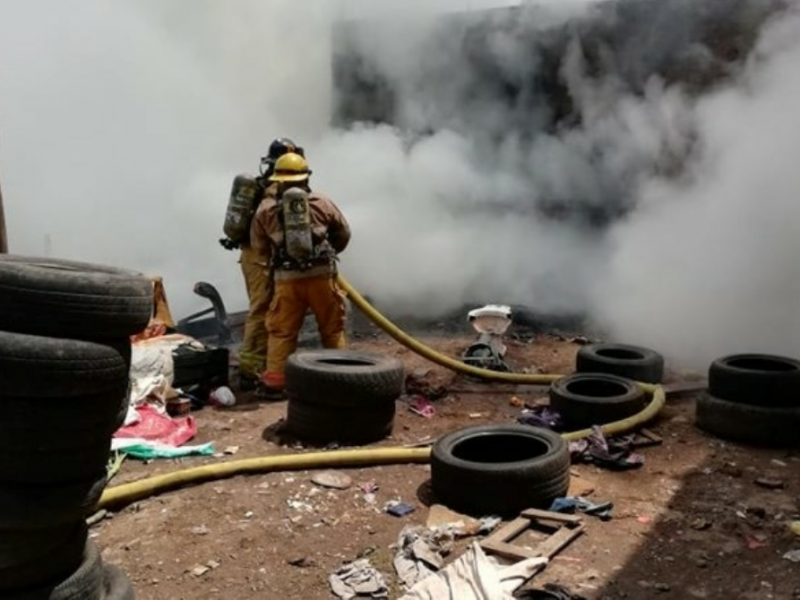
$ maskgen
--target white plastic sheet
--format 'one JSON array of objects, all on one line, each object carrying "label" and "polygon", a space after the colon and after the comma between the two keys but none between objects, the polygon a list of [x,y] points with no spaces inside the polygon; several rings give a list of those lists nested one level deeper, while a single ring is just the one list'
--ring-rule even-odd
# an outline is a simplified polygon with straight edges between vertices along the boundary
[{"label": "white plastic sheet", "polygon": [[478,544],[474,542],[466,553],[438,573],[429,576],[415,585],[399,600],[513,600],[513,592],[545,566],[548,562],[548,558],[530,558],[509,566],[497,565],[488,558]]}]

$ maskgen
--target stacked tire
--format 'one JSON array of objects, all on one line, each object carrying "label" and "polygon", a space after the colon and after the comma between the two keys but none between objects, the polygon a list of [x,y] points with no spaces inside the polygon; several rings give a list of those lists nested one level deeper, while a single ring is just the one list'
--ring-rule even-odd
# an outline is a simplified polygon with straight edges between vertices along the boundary
[{"label": "stacked tire", "polygon": [[315,350],[295,353],[288,360],[286,371],[286,392],[288,399],[286,429],[301,440],[316,444],[326,445],[333,443],[359,445],[379,441],[392,434],[397,401],[405,392],[405,375],[403,362],[395,358],[347,350]]},{"label": "stacked tire", "polygon": [[663,382],[664,368],[664,359],[662,355],[652,349],[628,344],[598,343],[582,346],[577,353],[575,372],[580,373],[599,373],[619,376],[638,382],[657,384]]},{"label": "stacked tire", "polygon": [[787,357],[765,354],[737,354],[719,358],[710,365],[708,375],[708,390],[698,398],[696,406],[696,424],[700,429],[726,440],[761,446],[794,447],[800,445],[800,361]]},{"label": "stacked tire", "polygon": [[119,569],[102,563],[97,547],[89,540],[85,519],[94,510],[106,484],[106,471],[113,432],[123,423],[127,409],[131,349],[129,337],[145,328],[152,312],[152,283],[143,275],[130,271],[65,260],[0,255],[0,455],[0,597],[10,600],[99,600],[135,598],[131,584]]}]

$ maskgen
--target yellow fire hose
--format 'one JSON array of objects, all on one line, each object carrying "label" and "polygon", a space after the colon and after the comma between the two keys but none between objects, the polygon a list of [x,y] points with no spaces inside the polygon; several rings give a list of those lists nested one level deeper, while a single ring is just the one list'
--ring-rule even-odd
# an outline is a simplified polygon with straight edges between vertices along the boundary
[{"label": "yellow fire hose", "polygon": [[[245,474],[328,468],[348,468],[381,465],[429,462],[431,448],[370,448],[366,449],[331,451],[260,457],[186,469],[108,488],[104,492],[98,504],[98,510],[117,507],[184,486]],[[392,323],[372,306],[340,275],[339,283],[354,304],[378,326],[397,341],[421,356],[448,369],[492,381],[527,385],[548,384],[563,376],[548,374],[522,374],[499,372],[473,367],[442,354],[408,335]],[[630,431],[654,418],[665,404],[665,393],[661,386],[640,383],[642,389],[653,396],[647,407],[634,416],[601,426],[604,435],[615,435]],[[592,433],[591,429],[562,434],[566,440],[573,441],[586,437]]]}]

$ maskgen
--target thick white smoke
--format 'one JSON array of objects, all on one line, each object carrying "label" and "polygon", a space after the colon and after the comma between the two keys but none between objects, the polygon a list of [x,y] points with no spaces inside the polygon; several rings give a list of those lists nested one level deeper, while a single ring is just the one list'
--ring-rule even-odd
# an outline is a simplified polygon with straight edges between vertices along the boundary
[{"label": "thick white smoke", "polygon": [[[347,276],[389,309],[433,313],[472,301],[518,302],[545,311],[587,310],[615,338],[657,347],[677,363],[699,365],[718,353],[750,349],[800,354],[800,322],[791,314],[800,299],[797,268],[800,174],[791,161],[800,154],[800,124],[790,111],[800,100],[800,18],[794,15],[768,27],[744,73],[712,94],[695,97],[652,78],[639,98],[629,95],[612,67],[603,77],[591,77],[580,44],[568,46],[562,74],[583,124],[562,131],[534,128],[533,140],[509,126],[519,119],[544,119],[540,114],[513,114],[487,100],[479,85],[465,107],[462,38],[439,38],[427,9],[482,8],[488,2],[326,2],[321,0],[221,3],[209,0],[138,0],[113,6],[100,0],[30,0],[0,5],[0,162],[12,252],[43,254],[47,235],[53,255],[124,265],[163,275],[174,311],[181,316],[199,305],[190,292],[193,281],[206,280],[217,285],[232,310],[244,306],[244,293],[235,255],[216,245],[232,176],[254,168],[272,137],[286,134],[305,146],[314,171],[313,185],[336,199],[352,223],[355,238],[342,263]],[[332,131],[331,23],[340,17],[383,16],[391,10],[393,24],[407,23],[400,36],[378,29],[356,41],[401,91],[396,117],[405,128],[431,134],[413,142],[408,132],[384,126]],[[602,205],[621,188],[633,210],[606,230],[544,218],[533,205],[548,198]],[[543,2],[544,9],[522,13],[525,26],[544,30],[592,9],[589,1]],[[493,36],[490,46],[510,74],[522,74],[536,60],[510,34]],[[433,65],[432,73],[453,84],[433,99],[419,76],[420,65]],[[647,63],[633,48],[634,65],[616,65],[646,79]],[[690,166],[676,179],[664,178],[687,155]]]}]

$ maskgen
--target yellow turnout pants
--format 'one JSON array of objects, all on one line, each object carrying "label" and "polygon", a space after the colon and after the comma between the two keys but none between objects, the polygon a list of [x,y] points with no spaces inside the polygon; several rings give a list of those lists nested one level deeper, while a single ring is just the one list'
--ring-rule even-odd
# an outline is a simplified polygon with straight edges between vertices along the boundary
[{"label": "yellow turnout pants", "polygon": [[299,336],[307,310],[311,310],[315,316],[323,348],[344,348],[346,343],[345,334],[345,326],[346,312],[344,294],[338,287],[335,277],[331,275],[323,275],[279,281],[275,281],[274,294],[267,317],[267,327],[269,338],[266,373],[263,379],[264,384],[272,388],[282,388],[285,383],[285,365],[290,355],[296,350]]},{"label": "yellow turnout pants", "polygon": [[260,377],[265,367],[268,337],[266,325],[266,317],[270,302],[271,282],[268,270],[262,258],[249,246],[243,246],[241,250],[240,264],[245,281],[249,303],[248,315],[245,322],[244,339],[239,352],[239,370],[241,375],[252,377]]}]

